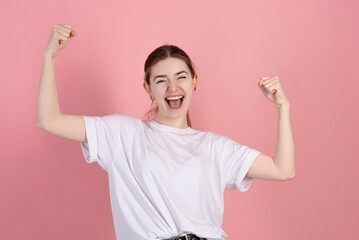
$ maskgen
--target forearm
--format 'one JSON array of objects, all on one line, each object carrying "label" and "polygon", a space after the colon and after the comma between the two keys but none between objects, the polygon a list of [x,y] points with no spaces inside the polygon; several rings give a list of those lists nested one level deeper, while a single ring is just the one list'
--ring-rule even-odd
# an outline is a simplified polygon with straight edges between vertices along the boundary
[{"label": "forearm", "polygon": [[37,101],[37,122],[39,126],[45,124],[55,117],[61,114],[59,106],[56,86],[55,77],[55,57],[45,53],[43,55],[42,72],[38,90]]},{"label": "forearm", "polygon": [[278,113],[278,135],[276,151],[275,150],[274,159],[275,163],[282,173],[285,179],[294,177],[296,172],[295,163],[295,151],[293,134],[292,132],[290,118],[290,108],[289,102],[281,105],[276,105]]}]

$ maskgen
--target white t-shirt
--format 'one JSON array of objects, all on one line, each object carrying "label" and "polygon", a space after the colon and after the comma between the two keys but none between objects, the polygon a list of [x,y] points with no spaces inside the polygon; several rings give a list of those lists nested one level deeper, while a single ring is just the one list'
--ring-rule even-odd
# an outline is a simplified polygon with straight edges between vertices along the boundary
[{"label": "white t-shirt", "polygon": [[210,240],[223,240],[228,236],[221,227],[224,209],[224,189],[238,189],[243,192],[248,190],[253,179],[245,175],[260,152],[216,133],[199,131],[192,128],[181,129],[161,124],[154,121],[146,121],[126,115],[117,114],[102,116],[83,116],[85,123],[88,143],[80,142],[84,157],[88,163],[97,162],[108,174],[111,206],[117,240],[156,240],[172,237],[184,232],[193,233],[200,237],[204,237]]}]

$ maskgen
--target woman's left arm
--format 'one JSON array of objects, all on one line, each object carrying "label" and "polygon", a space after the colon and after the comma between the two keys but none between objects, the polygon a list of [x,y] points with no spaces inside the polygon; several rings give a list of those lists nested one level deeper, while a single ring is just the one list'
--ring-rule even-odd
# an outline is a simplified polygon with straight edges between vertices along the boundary
[{"label": "woman's left arm", "polygon": [[276,151],[273,158],[262,153],[258,155],[247,174],[250,177],[272,180],[288,180],[294,178],[296,173],[295,162],[295,153],[294,142],[290,119],[290,105],[279,82],[279,78],[276,76],[272,77],[262,77],[258,85],[267,99],[274,103],[278,112],[278,135]]},{"label": "woman's left arm", "polygon": [[291,179],[295,177],[296,170],[295,167],[295,154],[294,141],[291,127],[290,116],[290,108],[289,103],[281,104],[276,106],[278,111],[278,134],[277,145],[275,153],[273,158],[274,162],[282,174],[285,179]]}]

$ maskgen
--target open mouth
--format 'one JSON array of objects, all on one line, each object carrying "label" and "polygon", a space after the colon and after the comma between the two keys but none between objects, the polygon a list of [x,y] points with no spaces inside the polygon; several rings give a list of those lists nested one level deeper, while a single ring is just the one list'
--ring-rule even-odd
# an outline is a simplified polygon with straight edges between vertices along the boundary
[{"label": "open mouth", "polygon": [[173,98],[167,99],[167,98],[165,99],[170,109],[177,109],[181,108],[183,102],[184,96],[180,96],[180,97]]}]

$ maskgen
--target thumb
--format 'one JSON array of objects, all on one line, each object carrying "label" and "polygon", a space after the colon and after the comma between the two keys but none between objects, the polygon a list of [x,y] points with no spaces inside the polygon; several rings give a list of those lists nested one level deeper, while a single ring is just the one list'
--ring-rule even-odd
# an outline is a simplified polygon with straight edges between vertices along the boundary
[{"label": "thumb", "polygon": [[258,82],[258,86],[261,87],[263,84],[263,80],[262,79]]},{"label": "thumb", "polygon": [[263,84],[263,80],[261,80],[258,82],[258,86],[263,93],[263,94],[268,95],[269,92],[266,90]]},{"label": "thumb", "polygon": [[70,33],[70,34],[69,38],[73,38],[76,34],[76,33],[73,29]]}]

